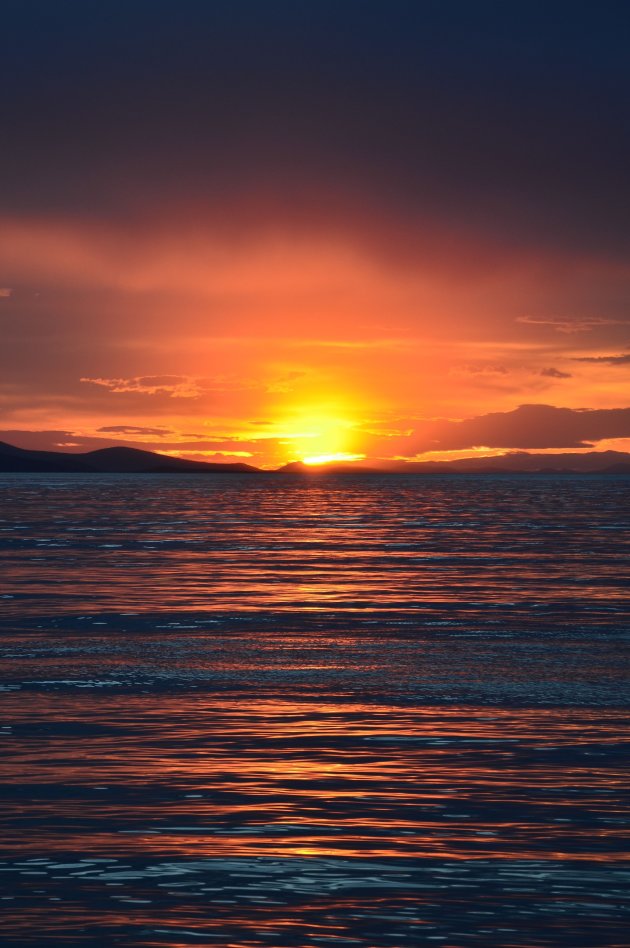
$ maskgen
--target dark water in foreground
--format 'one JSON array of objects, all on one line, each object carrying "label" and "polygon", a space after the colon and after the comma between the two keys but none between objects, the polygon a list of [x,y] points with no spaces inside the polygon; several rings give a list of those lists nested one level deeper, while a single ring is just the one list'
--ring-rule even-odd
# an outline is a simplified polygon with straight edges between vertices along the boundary
[{"label": "dark water in foreground", "polygon": [[0,883],[3,945],[263,946],[396,948],[400,946],[630,946],[630,862],[628,858],[628,635],[630,628],[630,479],[607,477],[294,478],[287,477],[58,476],[4,475],[0,477],[1,736],[3,773]]}]

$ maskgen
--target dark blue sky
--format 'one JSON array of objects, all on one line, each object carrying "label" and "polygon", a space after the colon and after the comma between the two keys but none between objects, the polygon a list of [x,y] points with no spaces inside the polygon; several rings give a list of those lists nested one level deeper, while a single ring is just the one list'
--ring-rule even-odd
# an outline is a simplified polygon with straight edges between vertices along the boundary
[{"label": "dark blue sky", "polygon": [[77,214],[128,213],[159,198],[207,200],[249,187],[265,194],[274,214],[296,214],[296,203],[327,190],[369,200],[409,225],[414,212],[429,212],[499,230],[504,239],[562,241],[623,253],[627,250],[630,70],[630,6],[624,3],[363,2],[241,2],[77,2],[4,2],[1,71],[4,144],[0,161],[0,197],[4,209]]}]

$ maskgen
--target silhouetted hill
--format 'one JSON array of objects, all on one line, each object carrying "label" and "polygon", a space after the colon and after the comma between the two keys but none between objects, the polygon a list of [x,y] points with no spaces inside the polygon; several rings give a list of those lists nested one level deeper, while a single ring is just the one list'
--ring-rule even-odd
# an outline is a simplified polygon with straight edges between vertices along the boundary
[{"label": "silhouetted hill", "polygon": [[587,453],[541,454],[522,452],[510,452],[497,457],[480,457],[466,458],[449,461],[399,461],[377,460],[350,462],[335,462],[319,465],[306,465],[301,462],[292,462],[280,468],[281,472],[307,475],[322,472],[341,474],[370,474],[381,473],[404,474],[451,474],[455,473],[470,474],[543,474],[588,473],[630,474],[630,453],[612,451],[598,452],[592,451]]},{"label": "silhouetted hill", "polygon": [[432,465],[444,472],[477,473],[533,473],[548,474],[571,473],[603,473],[613,465],[630,462],[630,453],[610,451],[600,452],[539,454],[519,451],[513,451],[498,457],[467,458],[446,462],[408,462],[408,467],[402,468],[410,473],[414,470],[420,472],[428,470],[428,466]]},{"label": "silhouetted hill", "polygon": [[[399,461],[377,460],[309,465],[299,461],[291,462],[278,469],[277,473],[288,473],[309,476],[323,473],[340,474],[451,474],[456,473],[525,474],[600,473],[605,474],[630,475],[630,453],[610,451],[592,453],[538,454],[523,452],[511,452],[498,457],[468,458],[451,461]],[[0,441],[0,472],[88,473],[255,473],[261,470],[245,463],[221,463],[194,461],[129,447],[111,447],[83,453],[36,451],[19,448]]]},{"label": "silhouetted hill", "polygon": [[91,471],[90,466],[83,461],[81,455],[72,455],[59,452],[32,451],[15,447],[4,442],[0,442],[0,472],[53,472],[69,473],[73,472],[84,473]]},{"label": "silhouetted hill", "polygon": [[138,449],[123,447],[112,447],[89,452],[82,456],[89,465],[100,472],[123,473],[210,472],[251,472],[259,469],[244,463],[222,463],[193,461],[181,458],[172,457]]},{"label": "silhouetted hill", "polygon": [[107,448],[79,454],[60,452],[44,452],[22,449],[0,441],[0,472],[85,473],[245,473],[258,471],[256,467],[243,463],[216,463],[192,461],[180,458],[174,458],[134,448],[118,447]]}]

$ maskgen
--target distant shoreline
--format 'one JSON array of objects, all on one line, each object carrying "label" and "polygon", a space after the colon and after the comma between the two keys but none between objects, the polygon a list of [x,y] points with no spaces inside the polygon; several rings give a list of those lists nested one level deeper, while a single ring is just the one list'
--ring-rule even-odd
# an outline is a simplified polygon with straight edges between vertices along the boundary
[{"label": "distant shoreline", "polygon": [[319,466],[296,461],[275,469],[263,469],[244,463],[223,463],[194,461],[181,458],[172,458],[153,452],[127,447],[111,447],[84,453],[74,453],[26,450],[0,441],[0,474],[181,474],[261,474],[266,476],[281,474],[310,479],[323,476],[373,476],[396,475],[408,476],[495,475],[554,475],[589,474],[630,475],[630,453],[610,451],[544,455],[517,451],[494,457],[465,458],[449,461],[406,461],[396,462],[380,461],[373,467],[338,462]]}]

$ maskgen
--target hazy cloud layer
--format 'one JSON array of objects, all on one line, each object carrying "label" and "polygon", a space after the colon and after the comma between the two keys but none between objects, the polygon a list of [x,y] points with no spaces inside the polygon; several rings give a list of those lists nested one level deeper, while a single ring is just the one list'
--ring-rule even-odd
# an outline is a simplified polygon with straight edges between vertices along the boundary
[{"label": "hazy cloud layer", "polygon": [[97,378],[81,377],[80,382],[101,386],[114,393],[138,393],[148,395],[167,395],[173,398],[197,398],[201,390],[194,380],[179,376],[167,375],[163,376],[143,376],[131,378]]},{"label": "hazy cloud layer", "polygon": [[581,318],[579,317],[567,318],[551,317],[547,318],[528,316],[526,315],[517,317],[517,322],[534,326],[548,327],[562,333],[568,334],[590,332],[597,328],[615,325],[619,325],[622,321],[615,319],[592,317]]},{"label": "hazy cloud layer", "polygon": [[563,244],[613,254],[628,248],[627,207],[628,90],[627,49],[629,13],[624,4],[581,5],[558,0],[551,10],[542,5],[446,0],[439,4],[355,0],[296,3],[291,0],[219,0],[176,5],[146,0],[102,6],[35,1],[9,4],[3,19],[3,87],[11,90],[2,119],[12,133],[0,160],[1,202],[20,213],[55,213],[61,208],[98,219],[184,205],[189,215],[208,215],[226,195],[232,212],[224,227],[238,229],[244,223],[293,223],[307,217],[314,227],[342,226],[345,219],[368,239],[377,239],[383,218],[396,219],[400,233],[411,234],[422,219],[436,219],[461,229],[492,232],[506,241],[542,246]]}]

